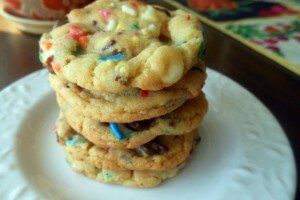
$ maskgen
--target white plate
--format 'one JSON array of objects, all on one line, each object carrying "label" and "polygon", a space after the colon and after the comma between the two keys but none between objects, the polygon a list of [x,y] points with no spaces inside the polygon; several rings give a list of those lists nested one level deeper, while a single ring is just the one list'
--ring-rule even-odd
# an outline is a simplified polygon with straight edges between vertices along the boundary
[{"label": "white plate", "polygon": [[208,78],[205,89],[210,105],[209,111],[200,129],[202,140],[196,149],[190,162],[187,167],[183,169],[179,175],[167,181],[159,187],[151,189],[137,189],[115,185],[110,185],[96,182],[71,171],[64,159],[61,148],[56,144],[54,135],[51,130],[59,111],[53,93],[50,89],[46,70],[41,70],[20,80],[3,90],[0,94],[0,195],[0,199],[70,199],[74,200],[81,199],[105,199],[138,200],[171,199],[182,200],[203,199],[207,200],[222,199],[251,199],[276,200],[293,199],[295,194],[296,180],[295,164],[291,148],[283,131],[278,123],[272,115],[260,101],[236,83],[214,71],[208,69]]}]

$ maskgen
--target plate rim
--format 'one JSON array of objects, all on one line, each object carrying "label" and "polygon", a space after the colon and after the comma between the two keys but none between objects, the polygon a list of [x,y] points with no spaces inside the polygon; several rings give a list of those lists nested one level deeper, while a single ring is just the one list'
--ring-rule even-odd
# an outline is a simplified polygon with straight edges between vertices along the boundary
[{"label": "plate rim", "polygon": [[[237,85],[237,87],[241,88],[248,93],[254,97],[268,112],[268,113],[274,121],[280,128],[283,133],[283,137],[287,140],[289,149],[291,153],[292,158],[291,163],[292,168],[293,166],[293,170],[296,174],[296,167],[294,151],[288,139],[288,136],[277,119],[265,104],[252,93],[243,86],[234,80],[223,74],[217,71],[210,68],[208,68],[208,72],[211,71],[211,72],[216,74],[221,77],[226,79]],[[24,82],[28,82],[27,80],[36,79],[38,79],[35,81],[40,81],[39,79],[42,77],[46,77],[47,73],[46,69],[41,69],[25,76],[9,85],[3,88],[0,92],[0,97],[2,97],[7,93],[8,93],[13,89],[17,90],[16,92],[26,92],[26,85],[22,84]],[[38,90],[34,91],[37,92],[36,100],[39,100],[43,95],[47,93],[48,92]],[[0,147],[0,159],[3,159],[3,155],[6,156],[11,152],[4,152],[3,154],[3,145],[1,149]],[[295,197],[296,193],[296,185],[297,177],[295,177],[294,182],[294,192],[293,196]],[[29,108],[30,109],[31,104],[29,104],[24,107],[25,111]],[[49,85],[48,81],[44,81],[44,86],[49,87]],[[3,162],[0,162],[0,178],[1,176],[1,163]],[[22,188],[18,190],[22,192],[23,192],[25,188]],[[19,123],[21,124],[24,119],[22,119]],[[33,100],[32,105],[36,104]],[[2,100],[4,98],[0,98],[0,103]],[[2,136],[0,133],[0,138],[3,137],[3,133]],[[20,192],[16,195],[22,195]],[[30,80],[29,85],[34,83],[30,82]],[[0,128],[1,132],[3,131],[1,127]],[[1,195],[1,189],[0,191],[0,197]],[[15,133],[10,133],[13,134],[17,134]],[[22,88],[18,90],[18,88]],[[1,119],[1,115],[0,113],[0,117]],[[3,173],[3,169],[2,167],[2,171]],[[34,85],[33,88],[34,90]]]}]

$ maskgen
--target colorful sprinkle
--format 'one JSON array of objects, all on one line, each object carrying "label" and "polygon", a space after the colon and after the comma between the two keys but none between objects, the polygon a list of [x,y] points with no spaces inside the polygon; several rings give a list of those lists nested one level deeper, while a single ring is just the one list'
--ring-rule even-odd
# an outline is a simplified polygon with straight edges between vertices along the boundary
[{"label": "colorful sprinkle", "polygon": [[84,137],[77,134],[78,135],[74,135],[73,137],[68,136],[66,140],[66,144],[72,146],[76,146],[82,143],[88,142],[87,141]]},{"label": "colorful sprinkle", "polygon": [[143,97],[148,97],[149,95],[149,94],[148,90],[140,90],[140,96]]},{"label": "colorful sprinkle", "polygon": [[115,54],[110,56],[100,58],[100,61],[117,61],[121,60],[125,58],[124,54],[120,53]]},{"label": "colorful sprinkle", "polygon": [[69,32],[69,36],[76,40],[77,40],[82,36],[84,35],[81,29],[78,25],[74,25],[74,24],[70,26]]},{"label": "colorful sprinkle", "polygon": [[133,8],[138,8],[138,4],[136,2],[132,2],[130,3]]},{"label": "colorful sprinkle", "polygon": [[99,11],[101,12],[99,13],[101,13],[103,17],[106,22],[108,21],[110,16],[110,12],[104,9]]},{"label": "colorful sprinkle", "polygon": [[60,73],[61,71],[61,66],[58,64],[53,64],[52,67],[55,73]]},{"label": "colorful sprinkle", "polygon": [[137,15],[137,11],[134,9],[125,5],[123,5],[121,9],[122,9],[122,12],[126,13],[132,16],[136,16]]},{"label": "colorful sprinkle", "polygon": [[113,31],[115,29],[116,25],[116,21],[114,19],[110,19],[107,26],[107,30],[109,31]]},{"label": "colorful sprinkle", "polygon": [[71,108],[71,106],[69,104],[65,103],[64,105],[63,103],[62,110],[64,112],[65,112]]},{"label": "colorful sprinkle", "polygon": [[178,47],[186,43],[186,41],[179,41],[181,42],[177,42],[173,45],[176,47]]},{"label": "colorful sprinkle", "polygon": [[42,17],[37,13],[33,11],[32,13],[31,11],[31,15],[33,16],[33,18],[40,20],[42,20]]},{"label": "colorful sprinkle", "polygon": [[79,37],[78,41],[79,45],[83,47],[86,46],[87,46],[88,42],[89,41],[87,36],[83,36]]},{"label": "colorful sprinkle", "polygon": [[38,57],[41,63],[42,61],[43,63],[43,55],[44,54],[40,53],[39,52]]},{"label": "colorful sprinkle", "polygon": [[109,123],[109,125],[110,129],[116,138],[120,140],[124,140],[125,138],[125,137],[121,131],[120,131],[118,126],[117,123]]},{"label": "colorful sprinkle", "polygon": [[198,58],[201,59],[202,59],[202,58],[204,55],[205,51],[205,47],[204,43],[201,43],[200,47],[199,48]]},{"label": "colorful sprinkle", "polygon": [[130,28],[132,29],[130,30],[137,30],[141,28],[136,24],[132,24]]},{"label": "colorful sprinkle", "polygon": [[113,172],[107,171],[106,170],[102,170],[102,173],[101,173],[104,179],[104,180],[108,181],[112,179],[114,176]]},{"label": "colorful sprinkle", "polygon": [[47,40],[44,44],[45,49],[48,50],[52,47],[52,43],[48,41]]},{"label": "colorful sprinkle", "polygon": [[130,131],[126,133],[126,137],[128,138],[132,138],[138,135],[137,132],[131,131]]}]

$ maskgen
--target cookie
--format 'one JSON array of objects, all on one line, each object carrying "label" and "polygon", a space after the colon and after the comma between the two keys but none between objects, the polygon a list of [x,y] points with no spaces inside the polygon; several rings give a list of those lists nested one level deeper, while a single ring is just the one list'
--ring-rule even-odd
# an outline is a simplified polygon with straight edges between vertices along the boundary
[{"label": "cookie", "polygon": [[114,136],[107,123],[101,123],[101,122],[84,116],[79,112],[71,108],[64,110],[63,114],[69,125],[75,130],[80,133],[91,142],[97,146],[107,148],[107,147],[118,148],[136,148],[141,145],[150,141],[160,135],[181,135],[190,132],[199,126],[199,125],[207,111],[208,105],[204,95],[202,91],[199,97],[186,101],[182,106],[171,112],[163,116],[161,116],[147,120],[134,122],[123,124],[117,124],[125,138],[124,140],[120,140]]},{"label": "cookie", "polygon": [[179,136],[160,136],[149,142],[135,149],[126,149],[102,148],[95,146],[80,134],[73,130],[61,116],[57,123],[57,131],[58,141],[66,152],[71,154],[78,160],[84,161],[98,168],[109,170],[155,170],[162,170],[174,168],[188,158],[194,143],[196,139],[196,135],[195,131]]},{"label": "cookie", "polygon": [[160,171],[155,171],[145,170],[141,171],[137,170],[106,170],[92,166],[92,165],[86,162],[78,160],[70,153],[66,152],[66,157],[69,164],[74,171],[81,173],[92,179],[102,182],[106,183],[117,184],[134,187],[145,188],[154,187],[160,184],[165,180],[175,176],[186,164],[187,160],[180,164],[174,168]]},{"label": "cookie", "polygon": [[43,64],[50,72],[58,75],[62,78],[76,84],[85,89],[117,93],[132,88],[139,88],[143,90],[149,90],[156,91],[172,85],[182,78],[181,77],[200,60],[204,51],[202,29],[199,19],[195,16],[182,10],[172,11],[172,12],[157,6],[148,5],[143,2],[135,1],[99,0],[82,9],[74,9],[68,16],[69,22],[61,26],[55,28],[49,33],[44,34],[40,41],[40,59]]},{"label": "cookie", "polygon": [[109,93],[93,91],[89,91],[67,81],[61,79],[55,75],[50,75],[50,81],[52,88],[57,92],[57,99],[60,109],[64,111],[70,108],[82,113],[86,117],[103,122],[110,122],[125,123],[153,118],[171,112],[183,104],[186,100],[198,96],[205,80],[206,74],[202,71],[195,67],[195,70],[191,70],[178,82],[172,86],[159,91],[145,91],[138,89],[129,89],[120,93]]}]

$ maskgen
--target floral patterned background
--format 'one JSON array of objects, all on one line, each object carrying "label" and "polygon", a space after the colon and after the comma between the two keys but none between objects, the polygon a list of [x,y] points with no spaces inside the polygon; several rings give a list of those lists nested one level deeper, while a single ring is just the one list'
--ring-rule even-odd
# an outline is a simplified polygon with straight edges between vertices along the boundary
[{"label": "floral patterned background", "polygon": [[247,45],[292,71],[300,75],[300,0],[224,0],[176,0],[182,5],[189,7],[200,14],[200,18],[222,31],[230,35]]}]

